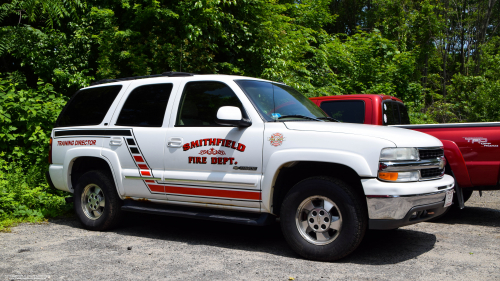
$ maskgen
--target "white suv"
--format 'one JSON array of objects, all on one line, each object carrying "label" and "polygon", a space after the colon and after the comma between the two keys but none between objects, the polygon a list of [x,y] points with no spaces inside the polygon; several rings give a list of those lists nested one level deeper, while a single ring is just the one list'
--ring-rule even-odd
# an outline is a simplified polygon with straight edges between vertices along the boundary
[{"label": "white suv", "polygon": [[75,210],[84,227],[93,230],[106,230],[116,225],[124,210],[257,225],[273,223],[279,216],[284,236],[294,250],[305,258],[332,261],[346,256],[359,245],[367,229],[389,229],[427,220],[443,213],[450,204],[454,185],[453,178],[444,174],[445,163],[441,142],[434,137],[414,131],[387,127],[339,123],[329,117],[308,99],[286,84],[248,77],[219,75],[199,75],[170,72],[158,75],[101,81],[76,93],[61,112],[51,136],[50,168],[47,174],[49,183],[58,189],[74,193]]}]

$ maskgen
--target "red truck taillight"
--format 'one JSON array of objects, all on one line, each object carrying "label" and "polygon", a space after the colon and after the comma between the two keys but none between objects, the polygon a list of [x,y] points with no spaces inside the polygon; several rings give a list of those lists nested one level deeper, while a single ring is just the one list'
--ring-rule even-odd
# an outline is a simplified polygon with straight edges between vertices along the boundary
[{"label": "red truck taillight", "polygon": [[49,164],[52,164],[52,142],[53,142],[52,138],[50,138],[49,145],[49,151],[48,160]]}]

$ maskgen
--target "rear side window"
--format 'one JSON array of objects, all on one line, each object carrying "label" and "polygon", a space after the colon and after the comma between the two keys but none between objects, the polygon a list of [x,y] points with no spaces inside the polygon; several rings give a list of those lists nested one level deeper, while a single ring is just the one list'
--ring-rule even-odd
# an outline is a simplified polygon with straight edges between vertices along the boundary
[{"label": "rear side window", "polygon": [[320,103],[320,108],[324,110],[328,115],[342,122],[353,123],[364,123],[365,115],[365,105],[364,101],[360,100],[354,100],[350,101],[329,101]]},{"label": "rear side window", "polygon": [[236,95],[226,84],[220,82],[204,81],[202,82],[191,82],[186,84],[181,101],[175,126],[198,127],[202,127],[206,126],[211,127],[215,127],[222,126],[215,122],[218,109],[223,106],[234,106],[240,108],[243,118],[248,118],[244,109],[240,101]]},{"label": "rear side window", "polygon": [[100,124],[103,120],[111,105],[120,91],[122,87],[121,85],[117,85],[113,86],[108,86],[86,89],[78,91],[70,100],[61,113],[56,122],[56,127],[75,126],[96,125]]},{"label": "rear side window", "polygon": [[410,121],[409,116],[407,110],[407,109],[404,104],[397,102],[400,115],[400,119],[401,123],[399,124],[410,124]]},{"label": "rear side window", "polygon": [[164,84],[155,84],[140,86],[134,89],[129,95],[122,109],[115,125],[128,126],[151,127],[161,127],[163,122],[167,105],[173,86],[173,84],[168,83]]},{"label": "rear side window", "polygon": [[384,101],[382,106],[383,108],[383,117],[384,125],[391,125],[410,124],[409,115],[408,115],[406,107],[401,102],[393,101]]}]

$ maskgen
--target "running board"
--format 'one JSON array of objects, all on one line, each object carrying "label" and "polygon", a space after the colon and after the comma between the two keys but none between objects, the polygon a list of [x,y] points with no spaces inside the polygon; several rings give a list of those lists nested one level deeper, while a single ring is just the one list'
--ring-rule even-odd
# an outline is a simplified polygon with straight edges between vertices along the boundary
[{"label": "running board", "polygon": [[192,208],[187,208],[168,205],[134,201],[129,200],[125,200],[124,205],[120,208],[124,211],[146,213],[161,215],[180,217],[208,220],[256,226],[261,226],[273,224],[277,219],[274,215],[267,213],[249,213],[230,211],[222,211],[210,209]]}]

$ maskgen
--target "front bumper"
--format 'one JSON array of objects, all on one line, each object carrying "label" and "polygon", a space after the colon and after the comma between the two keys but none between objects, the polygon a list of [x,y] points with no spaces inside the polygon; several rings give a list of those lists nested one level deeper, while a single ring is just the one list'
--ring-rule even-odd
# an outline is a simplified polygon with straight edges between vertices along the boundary
[{"label": "front bumper", "polygon": [[[447,208],[443,207],[447,191],[454,188],[454,179],[446,174],[442,179],[423,182],[401,183],[397,184],[382,182],[375,179],[370,179],[363,182],[363,185],[367,199],[367,203],[369,218],[369,229],[391,229],[428,220],[443,214]],[[372,193],[369,193],[370,189]]]}]

